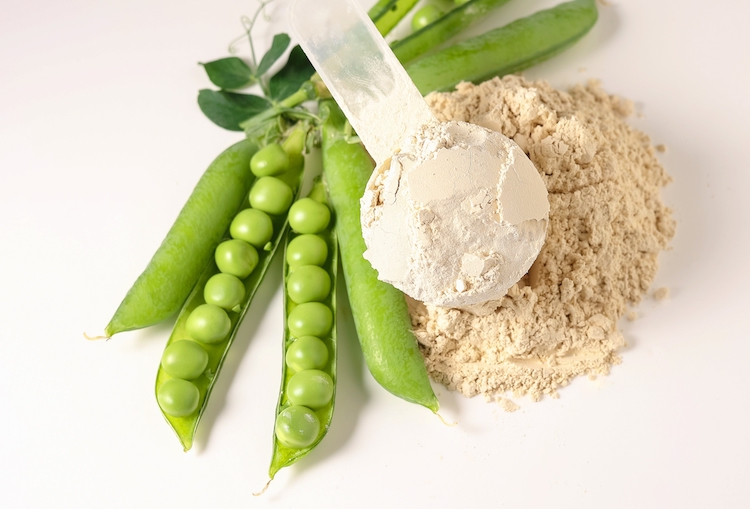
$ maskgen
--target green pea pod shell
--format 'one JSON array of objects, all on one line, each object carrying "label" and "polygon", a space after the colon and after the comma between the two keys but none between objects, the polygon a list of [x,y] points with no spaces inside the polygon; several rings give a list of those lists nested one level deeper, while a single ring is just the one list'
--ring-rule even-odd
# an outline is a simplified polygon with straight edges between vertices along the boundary
[{"label": "green pea pod shell", "polygon": [[[177,435],[185,451],[192,447],[195,432],[208,401],[212,389],[243,319],[280,243],[284,237],[288,227],[286,215],[272,217],[274,232],[268,248],[258,250],[258,263],[253,271],[243,282],[245,289],[245,295],[238,312],[230,312],[231,327],[228,336],[220,342],[212,344],[199,343],[208,353],[208,365],[202,376],[190,381],[196,385],[200,393],[198,409],[190,415],[183,417],[175,417],[162,412],[165,418]],[[179,314],[172,332],[168,341],[167,346],[176,341],[191,338],[186,327],[187,320],[193,310],[204,303],[204,288],[207,281],[219,271],[212,258],[204,268]],[[301,129],[292,133],[283,146],[290,154],[290,169],[283,175],[276,177],[285,181],[293,190],[295,194],[299,192],[304,161],[301,154],[305,143],[305,133]],[[163,383],[171,378],[160,365],[157,374],[155,387],[156,393]],[[228,230],[224,236],[229,237]]]},{"label": "green pea pod shell", "polygon": [[447,90],[462,81],[480,82],[491,77],[514,73],[546,60],[568,48],[584,36],[594,25],[598,17],[595,0],[573,0],[536,13],[439,51],[407,64],[405,68],[423,95],[432,91]]},{"label": "green pea pod shell", "polygon": [[207,263],[212,258],[214,250],[246,196],[254,177],[250,170],[249,161],[258,148],[257,144],[247,139],[233,145],[223,152],[212,162],[199,181],[165,238],[145,269],[132,286],[105,329],[107,338],[120,332],[142,328],[161,322],[176,313],[185,301]]},{"label": "green pea pod shell", "polygon": [[391,47],[397,58],[404,64],[416,59],[460,32],[476,21],[480,20],[490,11],[505,4],[510,0],[469,0],[469,1],[449,11],[434,22],[406,37],[393,43]]},{"label": "green pea pod shell", "polygon": [[[326,366],[321,369],[330,376],[333,381],[334,393],[330,403],[314,411],[321,424],[319,434],[312,444],[304,448],[294,449],[283,445],[274,434],[272,457],[269,473],[271,480],[280,469],[291,465],[308,454],[323,439],[330,427],[334,410],[336,379],[337,338],[335,318],[336,314],[336,279],[338,264],[338,245],[335,230],[335,215],[332,215],[330,223],[324,231],[317,234],[324,240],[328,248],[328,256],[322,268],[330,275],[331,285],[329,296],[321,302],[329,307],[333,314],[333,326],[328,336],[320,338],[328,349],[328,360]],[[285,408],[290,405],[286,390],[287,384],[295,372],[282,361],[282,379],[276,413],[276,417]],[[309,197],[330,207],[323,182],[319,177],[315,182],[311,191]],[[285,356],[287,350],[294,340],[285,319],[283,351]],[[288,295],[285,284],[284,295],[284,317],[288,317],[295,305]],[[285,255],[284,274],[284,280],[286,283],[290,273],[290,268]],[[287,233],[286,240],[286,246],[298,235],[290,229]]]},{"label": "green pea pod shell", "polygon": [[359,202],[374,167],[373,162],[362,145],[348,142],[345,132],[345,117],[334,101],[327,100],[320,103],[321,115],[327,119],[323,125],[322,149],[324,174],[328,187],[330,200],[337,218],[336,227],[344,276],[356,329],[368,369],[379,384],[394,395],[437,412],[439,404],[430,384],[423,358],[414,335],[405,297],[402,292],[377,278],[377,273],[363,256],[366,247],[362,237]]}]

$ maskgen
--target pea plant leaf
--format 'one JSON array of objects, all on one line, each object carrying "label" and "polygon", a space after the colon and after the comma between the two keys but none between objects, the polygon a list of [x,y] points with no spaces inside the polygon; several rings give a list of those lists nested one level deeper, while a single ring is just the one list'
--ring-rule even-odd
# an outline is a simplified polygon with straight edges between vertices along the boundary
[{"label": "pea plant leaf", "polygon": [[270,98],[276,101],[282,100],[298,90],[315,72],[315,70],[302,50],[299,45],[293,47],[290,53],[286,64],[273,76],[269,79],[269,92]]},{"label": "pea plant leaf", "polygon": [[204,89],[199,91],[198,102],[201,111],[213,122],[223,128],[234,131],[242,131],[240,123],[267,109],[272,105],[267,99],[256,95],[232,93],[223,90],[217,91]]},{"label": "pea plant leaf", "polygon": [[230,90],[242,88],[253,84],[258,80],[249,66],[241,59],[237,57],[228,57],[205,63],[201,63],[205,69],[211,82],[222,89]]},{"label": "pea plant leaf", "polygon": [[256,71],[257,76],[261,76],[268,71],[273,64],[277,61],[286,50],[290,43],[290,37],[285,33],[279,33],[274,36],[270,49],[265,53],[260,62]]}]

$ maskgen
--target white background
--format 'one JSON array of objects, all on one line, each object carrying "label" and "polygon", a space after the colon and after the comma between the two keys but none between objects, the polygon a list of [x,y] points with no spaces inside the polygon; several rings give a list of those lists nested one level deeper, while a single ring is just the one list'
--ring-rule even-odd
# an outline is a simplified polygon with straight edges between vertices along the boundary
[{"label": "white background", "polygon": [[[255,11],[254,0],[133,0],[114,2],[87,0],[1,0],[0,11],[0,506],[9,508],[258,507],[384,507],[727,508],[750,507],[750,348],[748,255],[750,74],[746,61],[750,43],[750,6],[741,0],[690,1],[610,0],[593,31],[574,49],[526,73],[562,88],[592,77],[601,79],[606,90],[634,100],[640,114],[632,123],[669,148],[660,158],[675,180],[663,194],[679,222],[672,249],[660,257],[661,267],[653,288],[669,287],[671,298],[659,303],[648,297],[637,309],[640,319],[620,324],[629,344],[611,375],[592,382],[582,378],[540,404],[517,398],[522,409],[511,414],[478,398],[470,400],[435,385],[445,418],[460,423],[448,428],[428,411],[396,399],[376,385],[364,367],[345,305],[339,318],[341,348],[337,409],[329,435],[309,457],[280,473],[262,498],[251,495],[266,483],[281,358],[280,265],[273,266],[240,333],[201,424],[194,449],[184,454],[153,400],[153,381],[170,325],[120,335],[107,342],[87,342],[81,333],[100,333],[134,279],[146,265],[208,162],[242,135],[222,130],[203,117],[196,104],[197,90],[211,86],[197,62],[224,57],[229,40],[242,32],[238,17]],[[553,0],[514,0],[475,30],[487,29],[557,3]],[[287,0],[278,0],[255,34],[263,51],[276,31],[284,30]]]}]

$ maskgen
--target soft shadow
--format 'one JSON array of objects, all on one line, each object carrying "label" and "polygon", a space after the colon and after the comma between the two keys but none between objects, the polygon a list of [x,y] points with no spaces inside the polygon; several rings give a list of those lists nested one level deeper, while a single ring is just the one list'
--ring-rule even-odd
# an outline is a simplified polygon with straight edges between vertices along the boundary
[{"label": "soft shadow", "polygon": [[[137,331],[135,335],[134,340],[138,347],[145,347],[146,343],[150,343],[156,340],[161,340],[166,346],[166,342],[170,335],[177,319],[178,313],[175,313],[174,315],[159,323]],[[118,336],[112,336],[115,338]]]},{"label": "soft shadow", "polygon": [[[543,62],[537,64],[521,72],[527,79],[532,80],[556,81],[554,77],[567,77],[571,75],[571,69],[585,70],[581,63],[586,61],[593,54],[603,52],[621,28],[621,18],[618,12],[619,7],[615,5],[598,6],[599,16],[597,22],[588,33],[584,35],[582,39],[574,43],[571,47]],[[553,83],[559,87],[568,86],[574,83]]]}]

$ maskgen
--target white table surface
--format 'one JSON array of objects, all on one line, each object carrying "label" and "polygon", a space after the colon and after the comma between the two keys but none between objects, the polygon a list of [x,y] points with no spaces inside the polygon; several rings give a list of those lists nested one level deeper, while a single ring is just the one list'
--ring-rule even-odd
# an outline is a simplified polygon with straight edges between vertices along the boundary
[{"label": "white table surface", "polygon": [[[4,0],[0,9],[0,506],[9,508],[270,507],[750,508],[750,299],[749,247],[750,132],[749,3],[740,0],[694,1],[610,0],[593,31],[572,50],[526,73],[561,87],[597,77],[608,91],[635,100],[640,115],[631,122],[669,150],[659,157],[675,180],[663,193],[680,223],[671,250],[663,254],[654,287],[668,286],[672,296],[660,303],[648,298],[637,309],[640,319],[620,324],[629,344],[611,375],[594,381],[581,378],[540,404],[516,398],[522,409],[512,414],[479,398],[469,399],[436,385],[445,418],[460,423],[447,428],[428,411],[390,396],[373,381],[363,364],[349,315],[342,312],[337,409],[329,435],[309,457],[280,473],[262,498],[251,495],[266,483],[281,358],[280,264],[267,278],[233,348],[201,424],[194,449],[184,454],[153,399],[153,381],[170,325],[120,335],[107,342],[87,342],[81,333],[99,333],[135,278],[145,266],[207,164],[242,134],[221,130],[203,117],[196,104],[197,90],[211,86],[197,62],[224,57],[228,40],[242,32],[238,17],[254,12],[255,1],[139,0],[105,2],[90,0]],[[288,0],[277,0],[255,33],[261,51],[284,25]],[[477,31],[555,4],[555,0],[513,0]]]}]

